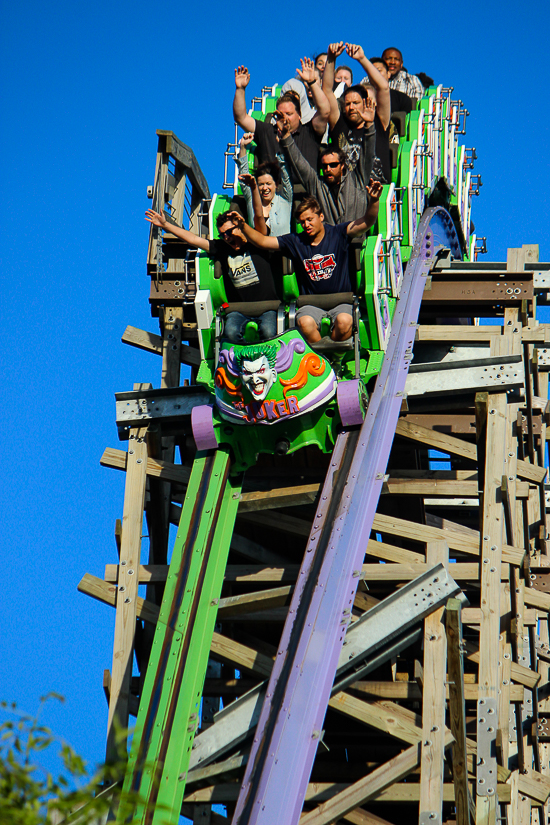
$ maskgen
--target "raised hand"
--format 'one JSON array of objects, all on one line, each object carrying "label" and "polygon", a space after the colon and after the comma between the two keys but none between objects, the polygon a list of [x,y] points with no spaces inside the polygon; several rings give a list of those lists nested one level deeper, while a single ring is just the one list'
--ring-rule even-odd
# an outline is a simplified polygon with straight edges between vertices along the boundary
[{"label": "raised hand", "polygon": [[369,95],[364,101],[364,110],[358,110],[360,115],[364,122],[369,123],[373,122],[377,103]]},{"label": "raised hand", "polygon": [[365,57],[363,48],[359,45],[346,43],[345,47],[348,55],[352,58],[359,61]]},{"label": "raised hand", "polygon": [[250,144],[254,139],[254,133],[252,132],[247,132],[245,133],[244,133],[240,140],[240,145],[243,149],[244,148]]},{"label": "raised hand", "polygon": [[306,57],[306,58],[300,60],[301,66],[301,70],[297,68],[297,73],[300,78],[304,83],[308,84],[318,79],[317,70],[316,72],[314,61]]},{"label": "raised hand", "polygon": [[290,128],[290,124],[288,120],[283,114],[276,110],[274,114],[274,117],[276,121],[277,129],[277,135],[279,140],[288,137],[291,133]]},{"label": "raised hand", "polygon": [[150,209],[145,212],[145,219],[152,223],[152,224],[156,226],[164,229],[168,225],[164,215],[157,212],[151,209]]},{"label": "raised hand", "polygon": [[369,185],[366,190],[371,200],[378,200],[382,193],[383,189],[383,185],[378,181],[376,181],[371,178],[369,182]]},{"label": "raised hand", "polygon": [[248,69],[244,66],[240,66],[235,69],[235,82],[236,88],[246,88],[250,80],[250,75]]},{"label": "raised hand", "polygon": [[341,41],[339,42],[329,44],[328,50],[327,54],[334,57],[335,59],[341,55],[347,46]]},{"label": "raised hand", "polygon": [[236,227],[242,230],[245,225],[245,221],[241,214],[235,211],[231,211],[233,212],[229,212],[228,217],[233,223]]},{"label": "raised hand", "polygon": [[240,182],[247,186],[253,191],[256,187],[256,179],[252,174],[246,173],[239,176],[238,179]]}]

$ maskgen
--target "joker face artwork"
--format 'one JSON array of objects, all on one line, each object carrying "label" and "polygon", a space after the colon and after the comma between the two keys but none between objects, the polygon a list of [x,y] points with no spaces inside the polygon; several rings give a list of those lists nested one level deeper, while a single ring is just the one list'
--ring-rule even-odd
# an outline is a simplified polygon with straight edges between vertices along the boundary
[{"label": "joker face artwork", "polygon": [[263,401],[276,380],[277,376],[276,370],[270,366],[268,359],[265,354],[261,354],[255,358],[243,358],[240,364],[240,375],[244,385],[255,401]]}]

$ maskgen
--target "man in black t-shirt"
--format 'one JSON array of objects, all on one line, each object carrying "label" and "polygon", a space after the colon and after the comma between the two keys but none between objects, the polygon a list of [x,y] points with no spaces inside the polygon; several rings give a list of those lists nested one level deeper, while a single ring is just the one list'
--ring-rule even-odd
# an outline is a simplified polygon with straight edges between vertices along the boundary
[{"label": "man in black t-shirt", "polygon": [[[308,196],[301,203],[296,212],[296,217],[303,230],[302,234],[292,233],[278,237],[264,236],[245,223],[241,215],[234,211],[228,215],[250,241],[265,250],[281,250],[293,258],[302,294],[311,295],[331,294],[355,291],[348,272],[348,254],[349,242],[352,236],[363,234],[368,228],[369,214],[353,221],[333,226],[325,224],[320,205],[315,198]],[[350,338],[352,331],[352,313],[350,304],[340,304],[328,312],[313,306],[304,306],[299,309],[296,316],[297,327],[309,344],[320,342],[321,336],[319,330],[322,319],[328,315],[332,321],[331,335],[332,341],[344,341]],[[379,199],[383,186],[377,182],[370,182],[369,195],[371,200]]]},{"label": "man in black t-shirt", "polygon": [[[381,74],[375,66],[365,57],[363,48],[355,44],[345,44],[341,42],[329,44],[327,64],[323,78],[323,89],[330,103],[329,130],[331,141],[346,153],[348,170],[354,169],[361,149],[363,132],[374,123],[376,136],[375,156],[372,177],[383,183],[391,183],[391,170],[389,144],[389,136],[391,107],[388,81]],[[357,60],[367,73],[371,86],[367,88],[359,84],[346,89],[342,96],[342,111],[332,91],[332,80],[336,58],[345,50],[350,57]],[[371,97],[373,107],[366,108],[366,97]]]},{"label": "man in black t-shirt", "polygon": [[[206,251],[209,257],[220,262],[222,270],[227,298],[231,302],[250,302],[278,300],[271,268],[271,254],[251,245],[241,230],[229,216],[234,213],[227,212],[217,216],[216,223],[220,236],[220,240],[203,238],[183,228],[168,222],[163,214],[150,210],[146,210],[146,219],[156,226],[181,238],[190,245]],[[242,343],[244,330],[250,320],[258,321],[259,335],[263,340],[276,337],[276,310],[269,310],[254,318],[237,311],[227,313],[222,336],[233,343]]]},{"label": "man in black t-shirt", "polygon": [[[311,91],[316,110],[314,117],[305,125],[301,123],[300,97],[294,92],[287,92],[278,99],[274,118],[287,124],[299,149],[313,167],[317,168],[319,147],[326,129],[330,109],[328,101],[321,88],[313,61],[306,58],[301,61],[302,69],[297,71],[301,80]],[[235,80],[236,88],[233,106],[234,120],[247,132],[253,132],[258,149],[258,163],[275,160],[279,150],[277,126],[267,121],[257,120],[247,113],[245,91],[250,79],[250,75],[246,67],[240,66],[235,71]]]}]

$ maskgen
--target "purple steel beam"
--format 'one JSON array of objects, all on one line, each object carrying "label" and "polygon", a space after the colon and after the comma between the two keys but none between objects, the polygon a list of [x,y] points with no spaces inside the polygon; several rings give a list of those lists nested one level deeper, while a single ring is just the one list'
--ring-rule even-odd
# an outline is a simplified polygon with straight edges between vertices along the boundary
[{"label": "purple steel beam", "polygon": [[408,264],[393,321],[390,342],[361,430],[345,431],[338,437],[321,496],[265,698],[233,819],[231,825],[295,825],[299,819],[346,630],[348,626],[366,546],[368,542],[399,414],[415,336],[416,322],[427,277],[439,249],[450,246],[455,258],[460,256],[460,248],[451,218],[443,208],[427,209],[419,224],[412,254]]}]

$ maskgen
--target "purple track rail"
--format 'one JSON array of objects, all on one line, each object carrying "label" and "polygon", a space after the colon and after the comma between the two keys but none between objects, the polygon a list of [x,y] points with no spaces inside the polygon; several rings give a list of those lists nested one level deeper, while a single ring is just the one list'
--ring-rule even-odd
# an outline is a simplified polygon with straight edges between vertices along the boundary
[{"label": "purple track rail", "polygon": [[411,258],[408,263],[394,317],[388,349],[361,430],[344,430],[338,437],[322,492],[262,709],[232,823],[238,825],[296,825],[299,820],[335,674],[357,587],[398,419],[413,346],[417,319],[427,276],[440,249],[446,247],[458,258],[460,251],[452,220],[444,208],[427,209],[419,224]]}]

